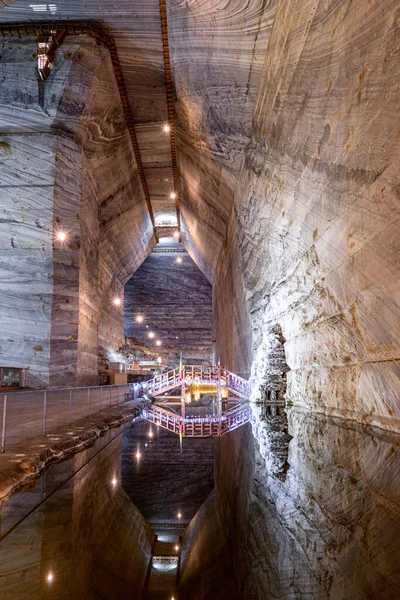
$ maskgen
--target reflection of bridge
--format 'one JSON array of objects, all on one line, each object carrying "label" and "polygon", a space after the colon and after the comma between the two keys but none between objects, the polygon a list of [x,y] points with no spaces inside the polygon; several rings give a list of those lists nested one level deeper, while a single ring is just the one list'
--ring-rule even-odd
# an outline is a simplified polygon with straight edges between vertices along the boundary
[{"label": "reflection of bridge", "polygon": [[[251,408],[243,401],[248,401],[250,393],[250,386],[248,381],[219,366],[184,366],[181,370],[175,369],[158,376],[142,384],[142,392],[154,398],[152,405],[146,407],[142,410],[141,417],[149,421],[183,437],[198,437],[221,436],[249,422],[251,417]],[[194,399],[194,405],[201,399],[201,395],[215,395],[217,400],[213,407],[213,414],[202,416],[187,414],[187,406]],[[180,413],[170,409],[170,406],[180,406]],[[179,388],[179,395],[165,395]],[[179,401],[172,403],[170,399]],[[224,404],[227,409],[224,411]]]},{"label": "reflection of bridge", "polygon": [[251,409],[249,406],[241,407],[226,412],[220,416],[194,417],[186,417],[184,418],[161,407],[153,405],[142,410],[141,416],[145,419],[174,433],[180,434],[184,437],[217,437],[234,430],[250,421],[251,415]]}]

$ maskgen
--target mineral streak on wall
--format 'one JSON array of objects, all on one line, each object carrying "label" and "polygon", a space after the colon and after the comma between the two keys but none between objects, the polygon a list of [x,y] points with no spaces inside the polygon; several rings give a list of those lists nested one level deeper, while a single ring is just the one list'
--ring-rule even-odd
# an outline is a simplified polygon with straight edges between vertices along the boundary
[{"label": "mineral streak on wall", "polygon": [[[0,290],[1,314],[0,364],[30,368],[29,383],[57,385],[97,384],[98,345],[117,347],[123,342],[123,312],[112,305],[113,296],[122,294],[124,283],[145,257],[154,241],[108,50],[86,36],[68,36],[57,53],[53,69],[45,83],[37,81],[37,38],[10,39],[4,42],[2,52],[3,81],[0,92],[1,226],[1,265],[3,284]],[[66,240],[62,243],[56,239],[59,231],[66,232]]]},{"label": "mineral streak on wall", "polygon": [[[124,309],[125,335],[136,339],[139,344],[156,348],[155,343],[158,338],[162,342],[160,352],[161,356],[164,349],[175,349],[178,354],[181,349],[185,360],[205,361],[210,365],[212,341],[212,289],[210,284],[188,254],[158,253],[152,252],[127,283],[124,294]],[[139,315],[143,317],[143,322],[139,323],[135,320]],[[152,340],[148,338],[149,331],[156,335]],[[183,262],[177,263],[177,257]]]}]

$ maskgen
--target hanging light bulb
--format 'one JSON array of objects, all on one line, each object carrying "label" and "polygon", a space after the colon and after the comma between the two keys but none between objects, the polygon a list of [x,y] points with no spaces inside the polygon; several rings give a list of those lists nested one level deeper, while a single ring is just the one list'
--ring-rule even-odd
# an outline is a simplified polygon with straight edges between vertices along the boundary
[{"label": "hanging light bulb", "polygon": [[153,339],[155,336],[154,332],[150,331],[148,334],[148,338]]},{"label": "hanging light bulb", "polygon": [[173,199],[177,198],[176,197],[176,193],[175,192],[171,192],[170,194],[170,198]]},{"label": "hanging light bulb", "polygon": [[170,129],[170,125],[169,124],[165,124],[163,127],[163,131],[166,133],[169,133],[171,128]]},{"label": "hanging light bulb", "polygon": [[116,306],[122,305],[121,304],[121,298],[117,297],[116,296],[113,300],[113,304]]},{"label": "hanging light bulb", "polygon": [[144,318],[142,315],[137,315],[136,318],[136,322],[140,324],[143,322]]},{"label": "hanging light bulb", "polygon": [[162,342],[159,340],[157,340],[156,343],[157,346],[161,346]]},{"label": "hanging light bulb", "polygon": [[181,257],[177,257],[176,262],[177,263],[179,264],[182,263],[182,258]]},{"label": "hanging light bulb", "polygon": [[175,231],[173,235],[174,238],[179,238],[180,236],[180,235],[179,231]]}]

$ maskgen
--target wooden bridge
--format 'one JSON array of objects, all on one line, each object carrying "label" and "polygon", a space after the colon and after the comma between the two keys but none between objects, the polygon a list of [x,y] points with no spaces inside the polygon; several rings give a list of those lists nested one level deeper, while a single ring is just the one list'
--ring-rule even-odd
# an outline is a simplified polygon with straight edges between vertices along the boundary
[{"label": "wooden bridge", "polygon": [[182,386],[182,384],[186,385],[195,384],[199,385],[211,383],[226,389],[230,392],[248,401],[250,394],[250,385],[248,381],[225,369],[219,366],[196,366],[190,365],[182,367],[182,369],[175,369],[155,377],[143,384],[143,388],[147,394],[155,397]]},{"label": "wooden bridge", "polygon": [[[248,381],[219,366],[199,366],[189,365],[162,374],[142,384],[142,394],[153,397],[152,404],[142,409],[141,417],[158,426],[184,437],[217,437],[232,431],[250,421],[251,417],[251,408],[242,401],[249,401],[250,391],[250,385]],[[192,390],[197,390],[198,398],[194,392],[195,400],[199,399],[201,393],[208,395],[216,394],[217,399],[216,408],[216,414],[204,416],[192,416],[187,414],[186,404],[191,401],[191,394]],[[167,404],[181,406],[181,414],[167,408]],[[167,393],[179,387],[179,395],[166,397]],[[227,399],[228,394],[233,394],[237,401],[233,403]],[[161,403],[162,399],[177,399],[178,402]],[[226,409],[223,413],[224,396]]]}]

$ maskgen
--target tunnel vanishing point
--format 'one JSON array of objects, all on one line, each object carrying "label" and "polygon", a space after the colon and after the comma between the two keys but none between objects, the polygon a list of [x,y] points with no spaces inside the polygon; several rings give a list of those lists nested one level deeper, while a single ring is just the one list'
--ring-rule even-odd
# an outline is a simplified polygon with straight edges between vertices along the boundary
[{"label": "tunnel vanishing point", "polygon": [[99,600],[399,600],[400,593],[400,7],[396,0],[56,0],[0,0],[0,600],[50,599]]}]

